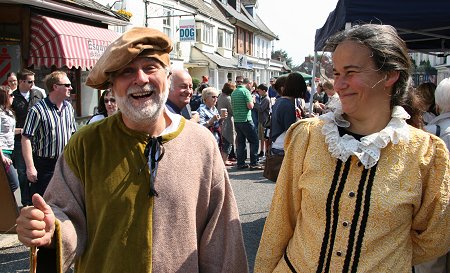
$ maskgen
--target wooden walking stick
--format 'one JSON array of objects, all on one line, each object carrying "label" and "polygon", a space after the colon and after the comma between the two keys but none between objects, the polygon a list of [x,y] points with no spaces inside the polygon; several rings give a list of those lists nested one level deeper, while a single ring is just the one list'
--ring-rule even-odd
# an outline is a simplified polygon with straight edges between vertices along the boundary
[{"label": "wooden walking stick", "polygon": [[31,247],[30,267],[30,273],[36,273],[37,265],[37,252],[38,250],[36,246],[32,246],[34,247]]}]

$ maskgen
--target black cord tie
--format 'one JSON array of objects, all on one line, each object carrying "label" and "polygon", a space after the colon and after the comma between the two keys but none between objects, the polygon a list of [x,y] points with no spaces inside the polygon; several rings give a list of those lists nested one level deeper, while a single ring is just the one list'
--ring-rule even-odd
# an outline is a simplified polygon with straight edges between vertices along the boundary
[{"label": "black cord tie", "polygon": [[155,180],[157,172],[158,162],[162,159],[165,152],[164,146],[162,144],[162,137],[160,136],[158,137],[150,137],[144,151],[144,156],[148,159],[148,163],[150,171],[150,189],[149,196],[154,196],[158,197],[158,193],[155,189]]}]

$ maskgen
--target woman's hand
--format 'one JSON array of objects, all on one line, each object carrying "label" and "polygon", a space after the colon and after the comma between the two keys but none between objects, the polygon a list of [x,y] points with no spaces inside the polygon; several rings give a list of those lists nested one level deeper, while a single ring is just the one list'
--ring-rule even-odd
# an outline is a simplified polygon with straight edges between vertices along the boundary
[{"label": "woman's hand", "polygon": [[3,152],[1,155],[2,159],[2,161],[5,167],[9,167],[12,163],[12,160],[9,158],[5,156],[4,156]]},{"label": "woman's hand", "polygon": [[228,112],[225,112],[225,111],[220,114],[222,115],[219,115],[220,119],[222,120],[227,118],[228,116]]},{"label": "woman's hand", "polygon": [[214,122],[220,119],[220,115],[218,114],[214,115],[213,116],[211,119],[213,123]]}]

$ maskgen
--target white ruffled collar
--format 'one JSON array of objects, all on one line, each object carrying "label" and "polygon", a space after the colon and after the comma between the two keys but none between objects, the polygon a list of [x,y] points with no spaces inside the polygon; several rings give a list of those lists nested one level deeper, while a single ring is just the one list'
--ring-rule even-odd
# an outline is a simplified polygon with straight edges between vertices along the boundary
[{"label": "white ruffled collar", "polygon": [[391,142],[397,144],[402,141],[409,142],[409,130],[406,121],[411,116],[400,106],[394,106],[392,113],[392,118],[385,128],[379,132],[363,137],[358,141],[353,136],[346,134],[341,137],[339,134],[338,126],[343,127],[349,127],[350,123],[343,118],[341,109],[334,112],[330,112],[318,117],[325,122],[321,132],[325,137],[325,141],[328,145],[328,149],[332,156],[345,162],[350,155],[356,155],[367,170],[374,166],[378,161],[380,157],[380,153],[381,149],[386,147]]}]

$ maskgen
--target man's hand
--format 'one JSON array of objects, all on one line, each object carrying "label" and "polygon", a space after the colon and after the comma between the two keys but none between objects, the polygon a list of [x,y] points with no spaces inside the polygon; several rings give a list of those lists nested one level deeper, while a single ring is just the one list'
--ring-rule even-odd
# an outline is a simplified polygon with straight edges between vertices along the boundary
[{"label": "man's hand", "polygon": [[38,247],[43,246],[51,247],[52,243],[52,239],[55,229],[55,217],[53,212],[49,205],[47,205],[43,198],[38,194],[34,194],[32,197],[33,206],[23,207],[20,214],[16,220],[17,226],[16,230],[18,235],[18,239],[25,245],[29,247],[36,246]]},{"label": "man's hand", "polygon": [[199,113],[197,112],[193,113],[192,114],[191,121],[198,123],[199,123],[200,119]]},{"label": "man's hand", "polygon": [[26,168],[26,172],[27,178],[30,182],[34,183],[37,182],[37,171],[35,167],[34,168],[34,164],[32,167],[28,168]]}]

